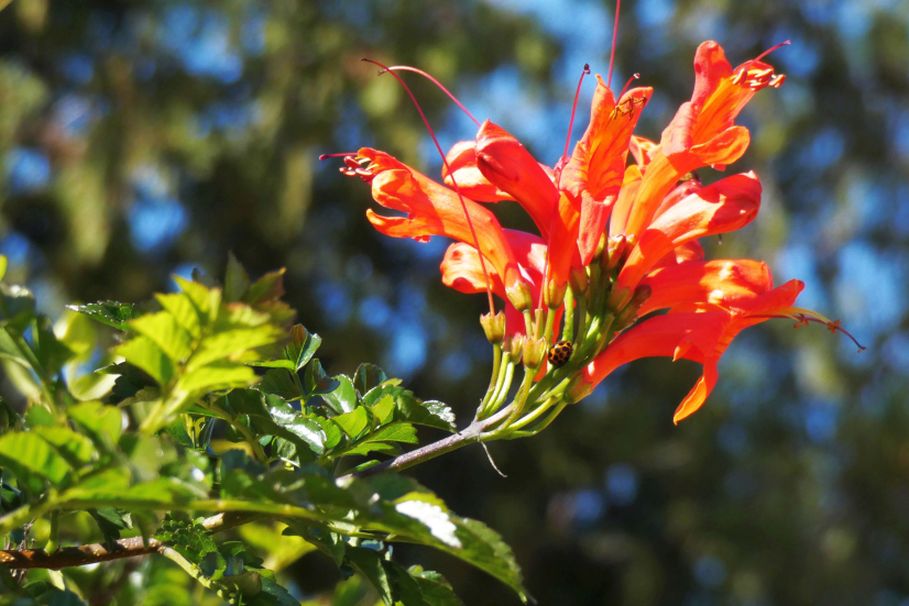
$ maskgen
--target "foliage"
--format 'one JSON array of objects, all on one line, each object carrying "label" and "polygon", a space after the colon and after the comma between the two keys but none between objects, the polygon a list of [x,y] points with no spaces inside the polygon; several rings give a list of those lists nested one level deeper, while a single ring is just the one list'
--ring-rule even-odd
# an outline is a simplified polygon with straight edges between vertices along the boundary
[{"label": "foliage", "polygon": [[[76,306],[54,325],[37,311],[33,297],[25,288],[2,284],[0,331],[4,367],[26,400],[25,408],[4,405],[6,430],[0,438],[0,476],[3,488],[1,531],[7,545],[43,549],[52,559],[58,547],[99,537],[106,546],[140,535],[157,542],[155,551],[232,604],[295,604],[299,601],[281,585],[276,571],[313,548],[325,553],[339,568],[342,575],[359,574],[385,604],[459,604],[459,599],[440,573],[398,564],[392,557],[393,542],[430,546],[483,569],[523,596],[522,578],[509,548],[484,523],[454,514],[439,497],[413,480],[391,471],[367,472],[381,458],[418,442],[418,427],[454,432],[453,412],[441,402],[424,402],[376,366],[363,364],[352,375],[328,374],[316,356],[321,340],[300,325],[289,326],[294,313],[282,300],[282,271],[252,281],[232,258],[223,288],[176,277],[177,292],[156,295],[154,304],[132,306],[109,302]],[[83,603],[82,599],[97,599],[78,576],[31,572],[7,585],[18,603]],[[260,530],[231,537],[216,531],[253,523]],[[115,343],[105,351],[101,344],[112,328]],[[152,576],[143,591],[159,591]],[[116,593],[110,601],[129,599]]]}]

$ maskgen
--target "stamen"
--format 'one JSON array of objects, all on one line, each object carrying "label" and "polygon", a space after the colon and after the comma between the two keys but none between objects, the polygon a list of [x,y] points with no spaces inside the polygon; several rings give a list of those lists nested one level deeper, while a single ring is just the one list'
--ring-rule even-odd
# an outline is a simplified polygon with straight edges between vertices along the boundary
[{"label": "stamen", "polygon": [[324,153],[319,155],[318,158],[321,161],[332,158],[339,158],[352,157],[357,155],[357,152],[336,152],[332,153]]},{"label": "stamen", "polygon": [[415,73],[422,76],[427,79],[439,88],[444,93],[448,96],[450,100],[468,116],[478,128],[481,124],[467,108],[456,98],[454,94],[433,76],[423,70],[415,67],[404,65],[396,66],[386,67],[387,71],[407,71]]},{"label": "stamen", "polygon": [[611,88],[611,81],[614,65],[615,54],[617,42],[617,37],[619,20],[621,4],[621,0],[616,0],[616,4],[613,28],[609,63],[606,83],[608,88]]},{"label": "stamen", "polygon": [[494,303],[491,290],[491,282],[486,266],[484,257],[475,228],[468,212],[467,207],[460,189],[457,184],[445,154],[425,113],[411,89],[397,73],[378,61],[370,58],[365,58],[361,60],[377,66],[381,69],[380,74],[387,72],[391,74],[404,89],[417,111],[441,158],[446,171],[451,179],[453,187],[458,197],[473,239],[473,244],[477,250],[482,272],[486,283],[486,289],[490,312],[495,315]]},{"label": "stamen", "polygon": [[640,73],[635,72],[626,82],[620,92],[616,99],[619,100],[628,90],[631,84],[634,80],[640,79]]},{"label": "stamen", "polygon": [[585,63],[581,74],[579,78],[572,106],[568,128],[562,158],[567,158],[576,112],[582,83],[586,75],[590,75],[590,69],[589,64]]},{"label": "stamen", "polygon": [[759,61],[768,55],[782,47],[787,46],[792,44],[791,40],[787,39],[769,48],[757,56],[753,61]]}]

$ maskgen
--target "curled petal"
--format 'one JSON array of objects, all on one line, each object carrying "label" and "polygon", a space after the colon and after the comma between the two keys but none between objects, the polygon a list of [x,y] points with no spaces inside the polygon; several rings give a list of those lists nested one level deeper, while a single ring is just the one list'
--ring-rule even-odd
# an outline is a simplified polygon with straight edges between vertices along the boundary
[{"label": "curled petal", "polygon": [[521,289],[522,280],[514,254],[496,217],[484,207],[433,181],[385,153],[365,148],[359,154],[371,161],[367,169],[372,180],[372,194],[377,203],[387,208],[404,212],[406,216],[385,216],[368,209],[367,218],[378,231],[392,237],[408,237],[424,241],[435,235],[445,236],[462,242],[473,243],[475,234],[481,250],[501,279],[507,289]]},{"label": "curled petal", "polygon": [[476,145],[476,162],[481,173],[497,188],[507,193],[524,208],[534,222],[541,234],[548,236],[559,199],[559,194],[549,175],[518,140],[502,128],[487,120],[482,125],[477,134]]},{"label": "curled petal", "polygon": [[718,379],[717,364],[734,338],[744,329],[785,313],[794,303],[803,286],[799,281],[794,280],[749,299],[744,308],[731,311],[673,312],[648,318],[636,324],[618,336],[586,366],[570,390],[574,398],[583,397],[614,370],[627,363],[646,357],[669,357],[674,360],[685,359],[702,365],[702,375],[677,408],[673,420],[677,423],[700,409]]},{"label": "curled petal", "polygon": [[484,176],[477,165],[476,156],[476,141],[463,141],[454,145],[446,156],[446,162],[443,166],[442,175],[444,183],[450,187],[460,189],[463,195],[474,200],[484,202],[495,202],[512,199],[511,195],[499,189]]},{"label": "curled petal", "polygon": [[632,291],[644,276],[677,246],[698,238],[736,230],[753,220],[759,209],[761,189],[760,183],[754,173],[745,173],[728,177],[687,196],[656,217],[640,237],[631,252],[617,279],[617,287]]}]

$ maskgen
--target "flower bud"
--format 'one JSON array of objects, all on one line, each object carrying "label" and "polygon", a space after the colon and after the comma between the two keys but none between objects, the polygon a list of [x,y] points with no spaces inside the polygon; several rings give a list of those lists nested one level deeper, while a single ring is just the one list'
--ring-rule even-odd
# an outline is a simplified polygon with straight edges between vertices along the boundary
[{"label": "flower bud", "polygon": [[518,362],[522,359],[524,342],[525,338],[523,334],[515,334],[504,339],[503,345],[503,349],[514,361]]},{"label": "flower bud", "polygon": [[533,303],[532,295],[528,286],[521,281],[506,287],[506,296],[513,306],[519,311],[523,311],[531,307]]},{"label": "flower bud", "polygon": [[501,344],[505,333],[505,329],[506,321],[504,311],[500,311],[495,314],[485,313],[480,316],[480,323],[489,342],[493,344]]},{"label": "flower bud", "polygon": [[538,338],[525,338],[523,346],[523,362],[525,366],[531,369],[537,369],[546,357],[548,352],[548,344],[544,339]]},{"label": "flower bud", "polygon": [[564,300],[564,296],[567,288],[567,284],[557,284],[552,280],[547,280],[546,282],[545,291],[546,303],[551,309],[555,309],[561,306]]},{"label": "flower bud", "polygon": [[609,239],[604,255],[607,272],[611,272],[621,267],[626,261],[634,243],[634,238],[623,235],[619,235]]},{"label": "flower bud", "polygon": [[644,284],[638,286],[635,290],[626,306],[616,315],[615,326],[618,328],[622,328],[630,324],[636,319],[638,310],[641,306],[652,293],[652,288],[648,285]]}]

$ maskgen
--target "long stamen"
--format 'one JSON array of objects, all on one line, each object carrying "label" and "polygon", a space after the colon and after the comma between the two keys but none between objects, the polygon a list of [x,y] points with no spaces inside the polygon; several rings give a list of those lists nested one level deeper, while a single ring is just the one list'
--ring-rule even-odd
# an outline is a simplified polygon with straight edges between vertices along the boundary
[{"label": "long stamen", "polygon": [[621,4],[621,0],[616,0],[616,4],[613,28],[609,64],[606,83],[608,88],[611,88],[611,78],[613,73],[615,54],[617,42],[617,37],[619,20]]},{"label": "long stamen", "polygon": [[341,158],[355,156],[357,155],[357,152],[336,152],[332,153],[324,153],[319,155],[318,158],[321,161],[332,158]]},{"label": "long stamen", "polygon": [[450,100],[468,116],[478,128],[481,124],[479,120],[458,100],[456,96],[437,79],[425,71],[415,67],[404,65],[386,67],[387,71],[407,71],[415,73],[427,79],[435,85],[444,93],[448,96]]},{"label": "long stamen", "polygon": [[581,87],[585,76],[590,74],[590,65],[585,63],[581,74],[579,78],[572,106],[568,128],[562,158],[567,158],[572,134]]},{"label": "long stamen", "polygon": [[447,173],[450,177],[455,191],[462,207],[480,262],[481,268],[486,284],[486,289],[489,306],[490,314],[495,315],[494,303],[491,290],[491,281],[486,266],[484,257],[475,228],[468,212],[464,198],[457,184],[444,152],[426,115],[411,89],[397,73],[378,61],[370,58],[364,58],[361,60],[377,66],[382,70],[380,74],[387,72],[391,74],[404,89],[417,111],[441,158]]},{"label": "long stamen", "polygon": [[617,103],[628,90],[632,82],[641,78],[640,73],[635,72],[626,82],[620,92],[615,99]]},{"label": "long stamen", "polygon": [[787,39],[769,48],[757,56],[754,60],[759,61],[763,59],[766,56],[777,50],[781,47],[791,45],[791,40]]}]

